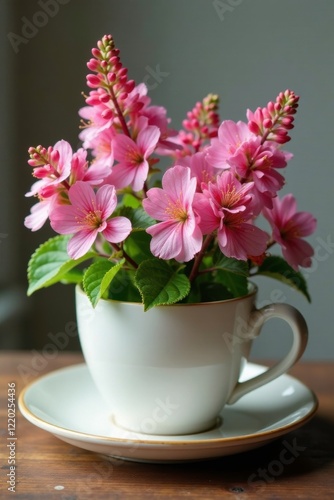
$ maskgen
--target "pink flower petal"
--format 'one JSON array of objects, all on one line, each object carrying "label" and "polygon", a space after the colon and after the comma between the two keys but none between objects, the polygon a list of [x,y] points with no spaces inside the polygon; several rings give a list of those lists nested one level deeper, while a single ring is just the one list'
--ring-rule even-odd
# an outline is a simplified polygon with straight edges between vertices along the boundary
[{"label": "pink flower petal", "polygon": [[76,216],[76,209],[71,205],[58,205],[52,212],[50,215],[50,223],[53,230],[60,234],[71,234],[77,232],[80,228]]},{"label": "pink flower petal", "polygon": [[137,152],[139,153],[139,149],[136,143],[129,137],[121,134],[116,134],[114,141],[114,156],[117,161],[126,163],[130,162],[132,165],[132,161],[131,159],[133,155]]},{"label": "pink flower petal", "polygon": [[228,226],[224,225],[218,233],[218,242],[221,250],[226,256],[242,260],[247,260],[248,256],[257,256],[262,254],[266,249],[268,238],[267,233],[249,223],[242,223],[237,226]]},{"label": "pink flower petal", "polygon": [[300,238],[296,238],[284,243],[286,244],[282,248],[283,255],[292,268],[298,271],[299,267],[298,266],[306,267],[310,267],[312,264],[311,256],[312,258],[314,251],[311,245],[306,241]]},{"label": "pink flower petal", "polygon": [[107,222],[107,227],[103,230],[103,234],[106,239],[107,240],[112,243],[118,243],[125,240],[130,233],[132,228],[131,223],[126,217],[118,216],[111,219]]},{"label": "pink flower petal", "polygon": [[104,185],[97,191],[96,196],[96,208],[101,211],[102,215],[100,216],[104,219],[108,218],[112,214],[116,207],[117,203],[117,199],[115,187],[108,185]]},{"label": "pink flower petal", "polygon": [[50,205],[49,201],[42,201],[32,206],[30,215],[25,218],[24,223],[25,226],[33,231],[35,231],[39,229],[43,226],[47,219],[49,214],[49,209]]},{"label": "pink flower petal", "polygon": [[148,214],[149,215],[157,220],[164,221],[169,220],[170,216],[166,210],[170,203],[170,199],[166,192],[165,195],[161,188],[151,188],[147,193],[148,197],[143,200],[143,207]]},{"label": "pink flower petal", "polygon": [[68,194],[71,203],[75,208],[77,213],[94,211],[96,208],[96,196],[94,191],[91,185],[83,181],[78,181],[71,187]]},{"label": "pink flower petal", "polygon": [[146,160],[142,165],[136,168],[131,165],[120,163],[113,166],[110,176],[108,178],[108,182],[114,185],[116,189],[120,189],[127,186],[132,186],[134,191],[140,191],[143,189],[144,183],[146,179],[148,171],[148,165]]},{"label": "pink flower petal", "polygon": [[298,229],[299,236],[303,236],[302,237],[311,235],[315,230],[316,228],[316,219],[308,212],[298,212],[292,218],[293,222]]},{"label": "pink flower petal", "polygon": [[138,135],[137,140],[137,145],[146,160],[154,151],[159,139],[160,135],[160,131],[158,127],[154,126],[147,126],[146,128],[141,130]]},{"label": "pink flower petal", "polygon": [[58,166],[58,171],[60,175],[57,179],[57,183],[59,183],[70,175],[71,169],[72,149],[70,145],[67,141],[61,140],[55,144],[53,149],[58,151],[60,155]]},{"label": "pink flower petal", "polygon": [[162,182],[163,189],[167,192],[173,201],[181,200],[185,207],[189,205],[192,201],[196,190],[196,180],[193,176],[192,178],[190,168],[177,165],[167,170],[163,177]]},{"label": "pink flower petal", "polygon": [[152,253],[157,257],[167,260],[177,257],[180,253],[182,249],[182,244],[180,234],[181,229],[180,224],[170,221],[165,221],[167,222],[162,222],[148,228],[147,232],[153,236],[150,246]]},{"label": "pink flower petal", "polygon": [[78,232],[72,237],[68,243],[68,247],[67,250],[70,257],[75,260],[81,257],[87,253],[90,249],[94,242],[99,231],[95,230],[90,231],[88,230],[83,230]]}]

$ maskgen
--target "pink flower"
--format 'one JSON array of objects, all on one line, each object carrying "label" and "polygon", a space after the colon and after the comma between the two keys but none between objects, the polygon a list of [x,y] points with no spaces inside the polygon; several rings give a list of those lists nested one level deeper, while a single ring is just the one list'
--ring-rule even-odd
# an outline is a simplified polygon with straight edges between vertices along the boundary
[{"label": "pink flower", "polygon": [[87,182],[94,186],[98,185],[102,183],[104,179],[110,175],[111,169],[110,163],[106,158],[104,162],[94,161],[89,165],[87,158],[87,151],[82,148],[80,148],[77,152],[73,154],[71,165],[71,174],[69,183],[71,185],[80,180]]},{"label": "pink flower", "polygon": [[192,176],[196,178],[197,182],[197,191],[201,192],[203,188],[207,188],[208,183],[214,181],[216,176],[217,171],[209,164],[207,160],[205,151],[201,151],[190,156],[185,157],[177,160],[177,164],[183,166],[187,166],[190,168]]},{"label": "pink flower", "polygon": [[280,200],[278,197],[273,200],[273,210],[264,209],[263,214],[267,219],[272,227],[273,231],[273,239],[281,245],[283,255],[288,263],[297,271],[299,266],[306,267],[311,267],[311,257],[314,253],[313,249],[310,244],[301,238],[308,236],[314,232],[316,227],[316,220],[309,212],[297,212],[297,206],[296,201],[292,194],[288,194]]},{"label": "pink flower", "polygon": [[[24,223],[25,226],[33,231],[35,231],[41,228],[47,220],[51,212],[57,204],[66,203],[66,189],[61,184],[55,185],[45,185],[44,180],[39,180],[32,187],[32,191],[37,190],[38,194],[39,202],[32,206],[30,211],[30,215],[25,218]],[[31,196],[32,192],[26,194],[26,196]]]},{"label": "pink flower", "polygon": [[82,181],[79,181],[69,189],[68,194],[71,205],[58,205],[50,214],[51,225],[54,230],[61,234],[68,234],[75,233],[68,243],[68,254],[73,259],[77,259],[82,256],[90,249],[99,233],[102,233],[106,240],[112,243],[118,243],[124,240],[129,234],[131,230],[131,223],[126,217],[116,217],[109,219],[117,204],[117,200],[115,187],[106,185],[101,187],[96,194],[90,185]]},{"label": "pink flower", "polygon": [[152,188],[147,193],[147,198],[143,200],[143,206],[147,213],[152,217],[161,222],[148,228],[147,231],[152,236],[151,245],[151,251],[157,257],[167,260],[173,258],[180,262],[186,262],[192,259],[197,252],[201,249],[202,243],[202,234],[198,226],[196,218],[192,208],[193,201],[196,188],[196,179],[191,177],[190,168],[180,166],[176,166],[169,169],[164,175],[162,179],[162,188]]},{"label": "pink flower", "polygon": [[117,189],[128,186],[132,187],[134,191],[138,191],[142,190],[149,171],[149,166],[148,159],[155,149],[159,139],[160,133],[159,128],[155,126],[149,126],[142,128],[138,134],[136,142],[128,136],[119,134],[115,136],[114,145],[114,157],[119,163],[112,168],[111,175],[108,177],[107,182],[114,185]]},{"label": "pink flower", "polygon": [[209,183],[207,190],[204,190],[204,194],[197,194],[194,206],[195,211],[200,215],[200,228],[204,234],[209,234],[216,230],[218,242],[221,251],[228,257],[232,257],[241,260],[247,260],[248,256],[257,256],[262,254],[266,248],[268,236],[265,232],[253,225],[251,221],[253,215],[252,208],[252,196],[250,193],[253,187],[253,183],[248,183],[243,185],[235,178],[231,172],[226,171],[218,175],[215,183]]},{"label": "pink flower", "polygon": [[276,171],[277,168],[284,168],[287,164],[287,160],[293,156],[289,153],[283,152],[277,149],[272,143],[268,142],[261,144],[261,138],[253,136],[250,140],[243,142],[231,156],[226,160],[232,170],[241,182],[254,182],[254,201],[257,206],[257,214],[261,211],[263,205],[272,209],[272,199],[283,186],[285,181],[283,176]]},{"label": "pink flower", "polygon": [[233,155],[234,155],[240,145],[247,140],[254,138],[254,135],[250,132],[246,123],[239,121],[236,123],[231,120],[225,120],[220,126],[218,130],[218,138],[213,138],[211,141],[211,145],[207,150],[207,161],[213,166],[220,169],[228,169],[230,166],[227,160]]},{"label": "pink flower", "polygon": [[27,161],[33,168],[33,174],[38,180],[32,187],[31,191],[25,195],[28,196],[39,194],[41,190],[47,186],[53,186],[61,184],[65,180],[67,179],[71,171],[72,149],[69,143],[63,140],[57,142],[54,146],[47,149],[41,147],[29,149],[31,159]]}]

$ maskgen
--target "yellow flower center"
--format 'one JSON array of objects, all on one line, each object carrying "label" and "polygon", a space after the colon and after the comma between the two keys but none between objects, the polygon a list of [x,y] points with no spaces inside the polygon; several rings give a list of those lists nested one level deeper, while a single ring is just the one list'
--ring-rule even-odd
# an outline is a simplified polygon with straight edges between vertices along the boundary
[{"label": "yellow flower center", "polygon": [[182,222],[186,222],[188,218],[188,214],[184,208],[179,198],[176,202],[172,202],[170,201],[166,209],[165,210],[167,214],[168,214],[170,218],[176,221]]},{"label": "yellow flower center", "polygon": [[238,203],[240,199],[240,195],[236,190],[235,186],[230,186],[229,184],[227,191],[224,193],[222,193],[221,204],[222,207],[227,208],[231,208],[236,204]]}]

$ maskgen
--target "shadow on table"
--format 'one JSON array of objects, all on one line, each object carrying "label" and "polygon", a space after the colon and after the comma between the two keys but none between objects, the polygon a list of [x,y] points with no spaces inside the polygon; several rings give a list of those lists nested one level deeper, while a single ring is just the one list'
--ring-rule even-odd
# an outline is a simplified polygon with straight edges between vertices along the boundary
[{"label": "shadow on table", "polygon": [[331,422],[316,415],[311,421],[301,428],[287,434],[271,443],[251,451],[207,461],[190,462],[173,464],[144,464],[128,462],[111,460],[113,467],[113,479],[116,481],[127,476],[129,481],[134,482],[138,481],[138,487],[145,488],[146,493],[153,492],[159,486],[163,485],[167,492],[178,486],[177,490],[181,496],[195,487],[198,494],[202,494],[204,499],[206,489],[226,490],[234,493],[255,492],[259,493],[263,489],[271,485],[278,485],[276,481],[293,483],[293,480],[323,467],[334,460],[334,427]]}]

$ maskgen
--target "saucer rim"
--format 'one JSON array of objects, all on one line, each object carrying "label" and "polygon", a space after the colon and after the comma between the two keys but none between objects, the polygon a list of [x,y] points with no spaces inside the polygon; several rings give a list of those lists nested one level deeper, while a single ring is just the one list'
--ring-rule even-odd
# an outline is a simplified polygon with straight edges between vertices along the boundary
[{"label": "saucer rim", "polygon": [[[317,397],[313,390],[308,387],[297,378],[285,373],[280,377],[286,377],[302,385],[307,391],[310,397],[311,407],[307,414],[303,416],[296,421],[265,431],[241,435],[226,437],[201,439],[202,433],[198,433],[196,438],[196,434],[190,434],[191,439],[187,440],[173,440],[173,437],[186,438],[188,435],[168,436],[163,435],[161,440],[152,438],[158,438],[158,435],[151,435],[147,434],[148,438],[131,438],[131,433],[134,436],[141,434],[130,430],[128,438],[106,436],[87,433],[71,429],[50,423],[35,415],[28,406],[25,400],[25,396],[30,388],[40,383],[42,379],[54,376],[60,372],[85,368],[88,370],[86,363],[77,364],[66,366],[42,375],[30,383],[20,392],[18,400],[18,406],[22,415],[33,424],[42,429],[54,435],[83,442],[90,442],[98,444],[115,444],[128,447],[131,443],[143,446],[155,447],[162,446],[172,446],[203,447],[207,445],[223,446],[225,444],[229,446],[238,446],[242,441],[242,444],[273,440],[282,435],[292,431],[303,425],[313,418],[319,407],[319,402]],[[259,368],[264,370],[269,367],[259,364],[251,362],[247,365]]]}]

